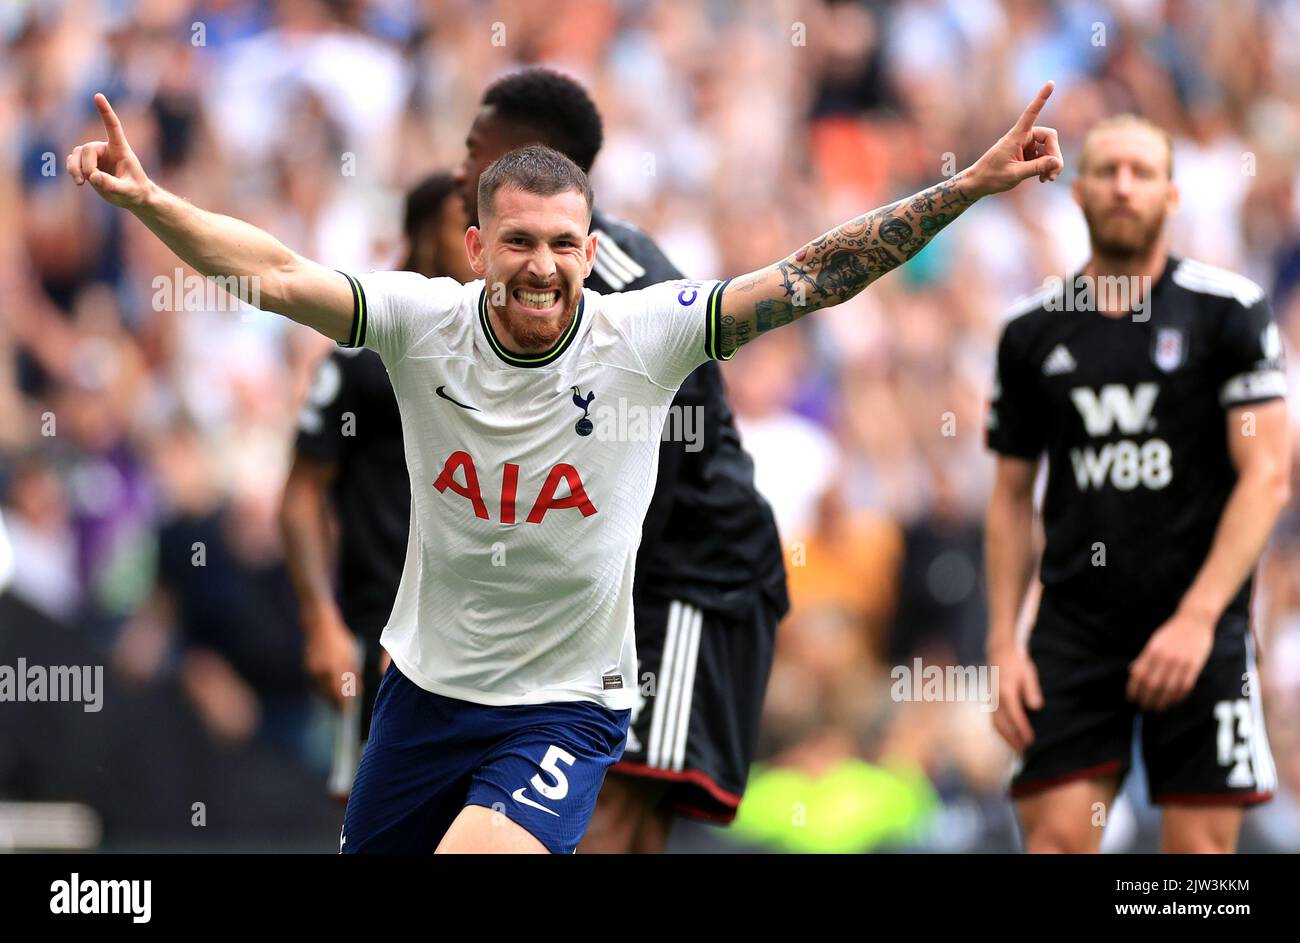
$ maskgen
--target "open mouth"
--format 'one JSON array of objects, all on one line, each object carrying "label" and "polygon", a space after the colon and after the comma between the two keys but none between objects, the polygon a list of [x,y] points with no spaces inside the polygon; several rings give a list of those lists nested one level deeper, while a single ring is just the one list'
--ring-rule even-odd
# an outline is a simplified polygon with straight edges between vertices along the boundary
[{"label": "open mouth", "polygon": [[534,290],[517,288],[512,292],[512,296],[517,303],[527,309],[540,312],[550,311],[560,303],[561,293],[558,289]]}]

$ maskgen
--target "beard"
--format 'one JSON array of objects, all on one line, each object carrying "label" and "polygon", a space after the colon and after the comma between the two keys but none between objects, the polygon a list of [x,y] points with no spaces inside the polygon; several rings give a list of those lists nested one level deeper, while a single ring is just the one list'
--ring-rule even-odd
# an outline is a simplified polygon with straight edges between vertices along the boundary
[{"label": "beard", "polygon": [[546,319],[527,317],[508,308],[498,312],[506,329],[521,352],[539,351],[551,348],[568,326],[573,316],[572,308]]},{"label": "beard", "polygon": [[561,295],[561,306],[557,313],[544,317],[528,314],[518,310],[519,302],[512,296],[515,289],[532,290],[547,290],[526,284],[512,286],[506,304],[501,307],[492,307],[520,353],[542,351],[553,347],[568,328],[575,315],[581,289],[571,290],[562,282],[557,285],[550,286],[550,290],[558,290]]},{"label": "beard", "polygon": [[1134,211],[1130,214],[1113,212],[1102,213],[1084,208],[1084,214],[1089,232],[1091,244],[1095,253],[1108,258],[1124,260],[1144,257],[1150,253],[1159,239],[1165,222],[1165,215],[1162,211],[1147,218]]}]

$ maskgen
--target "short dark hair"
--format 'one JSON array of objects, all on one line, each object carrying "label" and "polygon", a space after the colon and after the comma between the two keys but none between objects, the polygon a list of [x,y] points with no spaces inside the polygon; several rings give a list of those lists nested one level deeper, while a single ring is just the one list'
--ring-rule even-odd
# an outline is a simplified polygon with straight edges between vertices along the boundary
[{"label": "short dark hair", "polygon": [[593,202],[593,193],[587,176],[576,163],[558,151],[545,145],[533,144],[507,152],[491,164],[480,176],[478,188],[478,206],[481,219],[494,213],[494,202],[497,192],[506,187],[513,187],[529,193],[545,196],[571,191],[580,192],[586,201],[589,219]]},{"label": "short dark hair", "polygon": [[409,242],[414,242],[426,226],[437,221],[448,198],[452,197],[456,190],[455,181],[449,173],[435,173],[426,177],[414,186],[406,195],[403,219],[403,232]]},{"label": "short dark hair", "polygon": [[509,74],[498,80],[485,91],[482,104],[494,108],[495,116],[506,122],[524,127],[537,133],[540,140],[566,155],[588,174],[603,143],[603,127],[599,111],[581,84],[555,70],[533,67]]}]

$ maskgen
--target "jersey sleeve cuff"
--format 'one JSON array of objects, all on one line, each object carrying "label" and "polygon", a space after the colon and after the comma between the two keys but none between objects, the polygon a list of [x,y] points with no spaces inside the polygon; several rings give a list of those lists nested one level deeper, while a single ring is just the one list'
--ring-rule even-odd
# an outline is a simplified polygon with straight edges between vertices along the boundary
[{"label": "jersey sleeve cuff", "polygon": [[1035,460],[1039,458],[1044,450],[1044,446],[1015,441],[1006,436],[997,426],[995,416],[990,416],[991,426],[986,430],[985,439],[985,445],[988,450],[1001,456],[1031,460]]},{"label": "jersey sleeve cuff", "polygon": [[730,360],[734,356],[736,348],[726,354],[722,352],[721,329],[721,309],[723,292],[732,279],[728,278],[714,286],[707,299],[705,317],[706,322],[705,341],[705,354],[710,359],[720,361]]},{"label": "jersey sleeve cuff", "polygon": [[347,342],[340,342],[340,346],[347,348],[359,348],[365,345],[368,317],[368,312],[365,293],[358,279],[348,273],[336,270],[347,279],[351,288],[353,297],[353,321],[352,328]]},{"label": "jersey sleeve cuff", "polygon": [[1028,461],[1036,461],[1041,457],[1043,449],[1016,446],[1001,442],[986,441],[986,448],[995,454],[1009,458],[1022,459]]}]

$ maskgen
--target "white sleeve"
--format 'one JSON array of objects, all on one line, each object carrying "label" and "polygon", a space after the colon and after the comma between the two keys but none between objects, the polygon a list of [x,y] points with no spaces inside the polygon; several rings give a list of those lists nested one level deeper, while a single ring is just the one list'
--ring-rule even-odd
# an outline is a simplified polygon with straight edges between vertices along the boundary
[{"label": "white sleeve", "polygon": [[348,342],[343,347],[367,347],[379,353],[386,366],[393,367],[405,357],[413,343],[444,320],[459,304],[464,289],[460,282],[448,277],[428,278],[415,272],[385,271],[354,276],[343,272],[352,287],[354,307],[353,329]]},{"label": "white sleeve", "polygon": [[722,293],[730,279],[701,281],[685,280],[663,283],[636,291],[606,296],[606,302],[614,313],[620,328],[653,381],[663,386],[676,390],[690,373],[709,359],[728,360],[732,354],[721,357],[719,332]]}]

